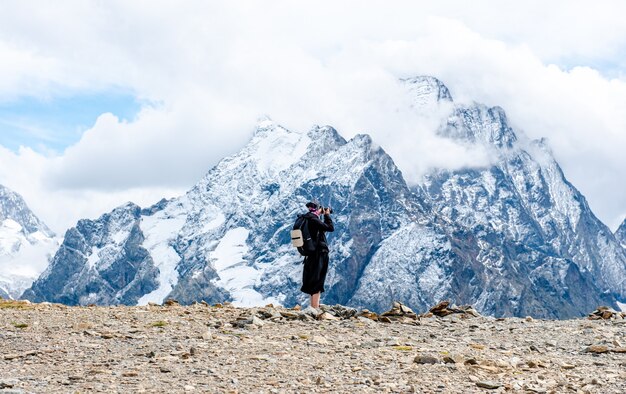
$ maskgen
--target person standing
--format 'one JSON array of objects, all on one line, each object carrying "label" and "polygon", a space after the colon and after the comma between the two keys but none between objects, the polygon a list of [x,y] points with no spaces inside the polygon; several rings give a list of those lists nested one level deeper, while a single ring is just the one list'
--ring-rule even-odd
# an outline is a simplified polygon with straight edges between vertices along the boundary
[{"label": "person standing", "polygon": [[[316,248],[313,254],[304,258],[303,277],[301,291],[310,295],[310,305],[314,308],[319,308],[321,292],[324,292],[324,284],[328,268],[329,260],[329,250],[325,232],[334,232],[334,226],[330,214],[330,208],[325,208],[319,207],[315,202],[308,202],[306,205],[309,211],[305,216],[307,220],[310,236],[315,242]],[[323,221],[319,218],[323,214]]]}]

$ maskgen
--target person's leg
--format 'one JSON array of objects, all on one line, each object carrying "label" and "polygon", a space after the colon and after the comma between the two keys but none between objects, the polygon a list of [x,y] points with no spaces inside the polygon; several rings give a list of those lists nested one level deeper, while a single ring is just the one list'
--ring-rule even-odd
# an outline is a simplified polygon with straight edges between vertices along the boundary
[{"label": "person's leg", "polygon": [[310,301],[311,307],[315,308],[319,308],[320,296],[320,292],[317,293],[313,294],[312,294],[310,298]]}]

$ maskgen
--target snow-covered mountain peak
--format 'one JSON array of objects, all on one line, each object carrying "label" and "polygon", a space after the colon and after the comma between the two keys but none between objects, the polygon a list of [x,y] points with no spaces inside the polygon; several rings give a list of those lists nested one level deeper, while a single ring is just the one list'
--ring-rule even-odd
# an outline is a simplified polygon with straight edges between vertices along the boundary
[{"label": "snow-covered mountain peak", "polygon": [[210,182],[216,173],[231,172],[236,168],[240,171],[264,177],[275,177],[279,173],[294,164],[304,154],[311,143],[311,139],[308,134],[287,129],[268,119],[258,122],[257,128],[247,145],[235,155],[223,159],[207,174],[201,183]]},{"label": "snow-covered mountain peak", "polygon": [[306,133],[313,141],[322,142],[326,142],[336,146],[342,145],[346,143],[346,140],[340,136],[336,129],[332,127],[327,125],[323,126],[315,125]]},{"label": "snow-covered mountain peak", "polygon": [[430,76],[417,76],[400,80],[405,84],[413,103],[416,107],[430,107],[440,102],[452,102],[453,100],[451,95],[448,89],[441,81],[434,77]]},{"label": "snow-covered mountain peak", "polygon": [[0,221],[11,219],[21,226],[21,230],[24,235],[26,235],[40,231],[48,237],[53,237],[55,234],[42,222],[37,218],[27,206],[22,197],[8,188],[0,184]]},{"label": "snow-covered mountain peak", "polygon": [[366,146],[371,146],[373,142],[371,137],[367,134],[358,134],[351,140],[356,145],[365,147]]},{"label": "snow-covered mountain peak", "polygon": [[517,136],[511,127],[509,126],[505,111],[499,107],[490,107],[480,104],[475,104],[470,106],[461,106],[457,107],[453,115],[449,117],[445,125],[441,128],[439,132],[446,137],[453,138],[495,147],[499,149],[511,149],[517,140]]},{"label": "snow-covered mountain peak", "polygon": [[58,246],[58,242],[54,237],[53,232],[40,220],[34,214],[28,207],[22,197],[4,186],[0,185],[0,293],[15,298],[19,297],[25,289],[29,287],[35,278],[46,269],[50,256]]}]

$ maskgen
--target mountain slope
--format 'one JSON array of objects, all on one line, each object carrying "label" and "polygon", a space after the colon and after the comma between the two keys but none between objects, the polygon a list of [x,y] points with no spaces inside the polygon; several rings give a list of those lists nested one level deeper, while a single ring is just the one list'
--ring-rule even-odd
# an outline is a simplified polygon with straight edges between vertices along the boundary
[{"label": "mountain slope", "polygon": [[621,243],[622,247],[626,248],[626,219],[625,219],[616,231],[614,235],[617,240]]}]

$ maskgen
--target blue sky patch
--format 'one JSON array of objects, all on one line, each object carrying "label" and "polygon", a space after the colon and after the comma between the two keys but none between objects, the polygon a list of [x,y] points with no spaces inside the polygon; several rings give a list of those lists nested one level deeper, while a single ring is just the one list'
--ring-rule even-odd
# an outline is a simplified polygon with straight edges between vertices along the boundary
[{"label": "blue sky patch", "polygon": [[102,114],[108,112],[112,113],[122,120],[132,120],[145,103],[138,100],[131,94],[115,92],[84,94],[62,97],[56,97],[46,100],[30,97],[25,97],[9,102],[0,102],[0,145],[16,152],[20,146],[27,146],[37,150],[53,150],[59,152],[78,141],[85,130],[93,126],[97,118]]}]

